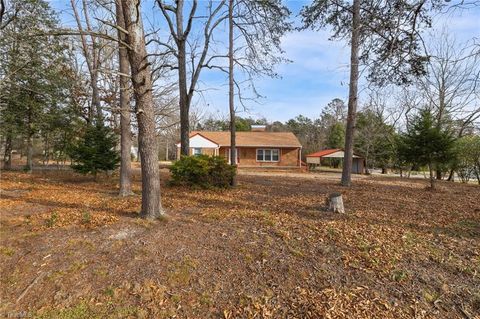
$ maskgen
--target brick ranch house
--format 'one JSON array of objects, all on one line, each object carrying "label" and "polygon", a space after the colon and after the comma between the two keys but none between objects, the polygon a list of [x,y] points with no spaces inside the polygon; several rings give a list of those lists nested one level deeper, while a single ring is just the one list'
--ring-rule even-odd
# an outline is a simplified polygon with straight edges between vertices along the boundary
[{"label": "brick ranch house", "polygon": [[[292,168],[301,167],[301,156],[302,146],[294,134],[290,132],[267,132],[260,129],[244,132],[236,132],[236,141],[237,155],[236,162],[239,167],[265,167]],[[196,155],[203,154],[208,155],[225,156],[230,164],[230,132],[226,131],[195,131],[190,133],[190,155]],[[177,145],[177,158],[180,158],[180,142]]]}]

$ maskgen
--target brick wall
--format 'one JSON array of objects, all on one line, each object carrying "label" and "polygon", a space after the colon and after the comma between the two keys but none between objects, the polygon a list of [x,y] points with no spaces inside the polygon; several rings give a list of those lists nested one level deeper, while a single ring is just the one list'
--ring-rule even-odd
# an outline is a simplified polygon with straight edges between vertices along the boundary
[{"label": "brick wall", "polygon": [[[299,165],[298,158],[299,160],[299,148],[280,148],[280,162],[260,162],[256,160],[256,152],[257,148],[251,147],[238,147],[239,166],[250,166],[269,167],[273,166],[288,167],[298,167]],[[228,158],[228,154],[225,152],[230,148],[226,147],[220,147],[219,151],[219,155]],[[209,155],[214,155],[215,149],[202,148],[202,154]],[[177,147],[177,158],[181,157],[180,156],[180,151]],[[193,148],[190,148],[190,155],[193,155]]]},{"label": "brick wall", "polygon": [[[277,166],[299,166],[298,160],[299,156],[299,148],[280,148],[280,162],[258,162],[256,159],[256,152],[257,148],[238,147],[239,157],[239,161],[238,166],[262,166],[266,167]],[[225,156],[227,148],[221,146],[220,151],[220,156]]]}]

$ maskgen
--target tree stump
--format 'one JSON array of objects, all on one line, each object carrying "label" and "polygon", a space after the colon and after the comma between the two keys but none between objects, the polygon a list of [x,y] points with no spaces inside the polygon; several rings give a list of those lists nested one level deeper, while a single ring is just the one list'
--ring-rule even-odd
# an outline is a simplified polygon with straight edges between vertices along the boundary
[{"label": "tree stump", "polygon": [[336,192],[329,195],[329,206],[328,210],[333,212],[336,213],[345,213],[342,196],[341,193]]}]

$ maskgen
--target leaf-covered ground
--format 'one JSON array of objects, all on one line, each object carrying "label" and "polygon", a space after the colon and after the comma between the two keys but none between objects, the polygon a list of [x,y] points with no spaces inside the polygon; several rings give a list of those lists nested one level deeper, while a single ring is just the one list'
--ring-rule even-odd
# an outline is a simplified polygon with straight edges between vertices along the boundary
[{"label": "leaf-covered ground", "polygon": [[[167,221],[147,222],[136,217],[140,207],[140,183],[137,175],[134,187],[136,195],[126,198],[117,198],[116,178],[97,183],[69,172],[39,172],[32,175],[15,172],[1,172],[0,316],[26,315],[42,318],[474,318],[480,316],[480,186],[441,182],[437,192],[428,191],[424,180],[371,177],[357,179],[351,189],[340,188],[336,180],[319,175],[297,174],[290,176],[240,175],[238,188],[224,191],[188,189],[163,185],[163,203],[169,214]],[[323,209],[326,195],[339,190],[343,195],[348,215],[326,213]],[[162,172],[162,180],[166,181],[168,173]]]}]

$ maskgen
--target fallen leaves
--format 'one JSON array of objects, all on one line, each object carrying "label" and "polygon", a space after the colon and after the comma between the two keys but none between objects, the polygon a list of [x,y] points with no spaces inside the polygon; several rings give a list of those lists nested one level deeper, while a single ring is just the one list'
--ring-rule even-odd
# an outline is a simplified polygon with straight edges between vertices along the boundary
[{"label": "fallen leaves", "polygon": [[[335,181],[318,179],[313,180],[275,176],[239,176],[239,187],[227,190],[200,190],[162,185],[162,203],[171,217],[167,224],[136,219],[142,201],[139,195],[122,198],[116,197],[117,187],[114,179],[95,183],[86,178],[67,172],[54,176],[17,173],[2,173],[0,206],[5,235],[0,250],[0,261],[22,270],[12,272],[2,271],[3,278],[0,288],[16,298],[19,292],[14,288],[20,281],[25,287],[36,277],[32,262],[37,254],[43,256],[52,253],[52,276],[42,282],[42,298],[23,297],[37,308],[46,307],[54,296],[68,295],[69,303],[60,305],[69,311],[84,311],[90,315],[107,313],[115,302],[129,305],[116,316],[205,318],[214,313],[225,318],[418,318],[453,317],[460,315],[458,303],[470,314],[477,314],[474,292],[480,283],[480,243],[479,188],[471,185],[449,184],[438,192],[426,191],[422,181],[372,177],[356,181],[352,188],[342,189],[347,214],[334,214],[322,210],[327,194],[340,190]],[[69,280],[75,289],[65,286],[66,292],[55,291],[58,284]],[[140,183],[135,181],[134,190],[140,191]],[[73,292],[85,299],[72,298]]]},{"label": "fallen leaves", "polygon": [[138,196],[134,196],[127,198],[116,198],[112,192],[103,189],[104,185],[91,182],[87,183],[73,184],[66,182],[53,181],[38,176],[26,174],[5,173],[2,177],[2,197],[0,201],[0,208],[5,211],[10,210],[7,215],[14,214],[15,208],[22,206],[24,222],[32,227],[33,231],[41,229],[64,227],[75,225],[85,227],[96,227],[115,223],[122,214],[132,214],[132,207],[138,207],[140,200]]}]

